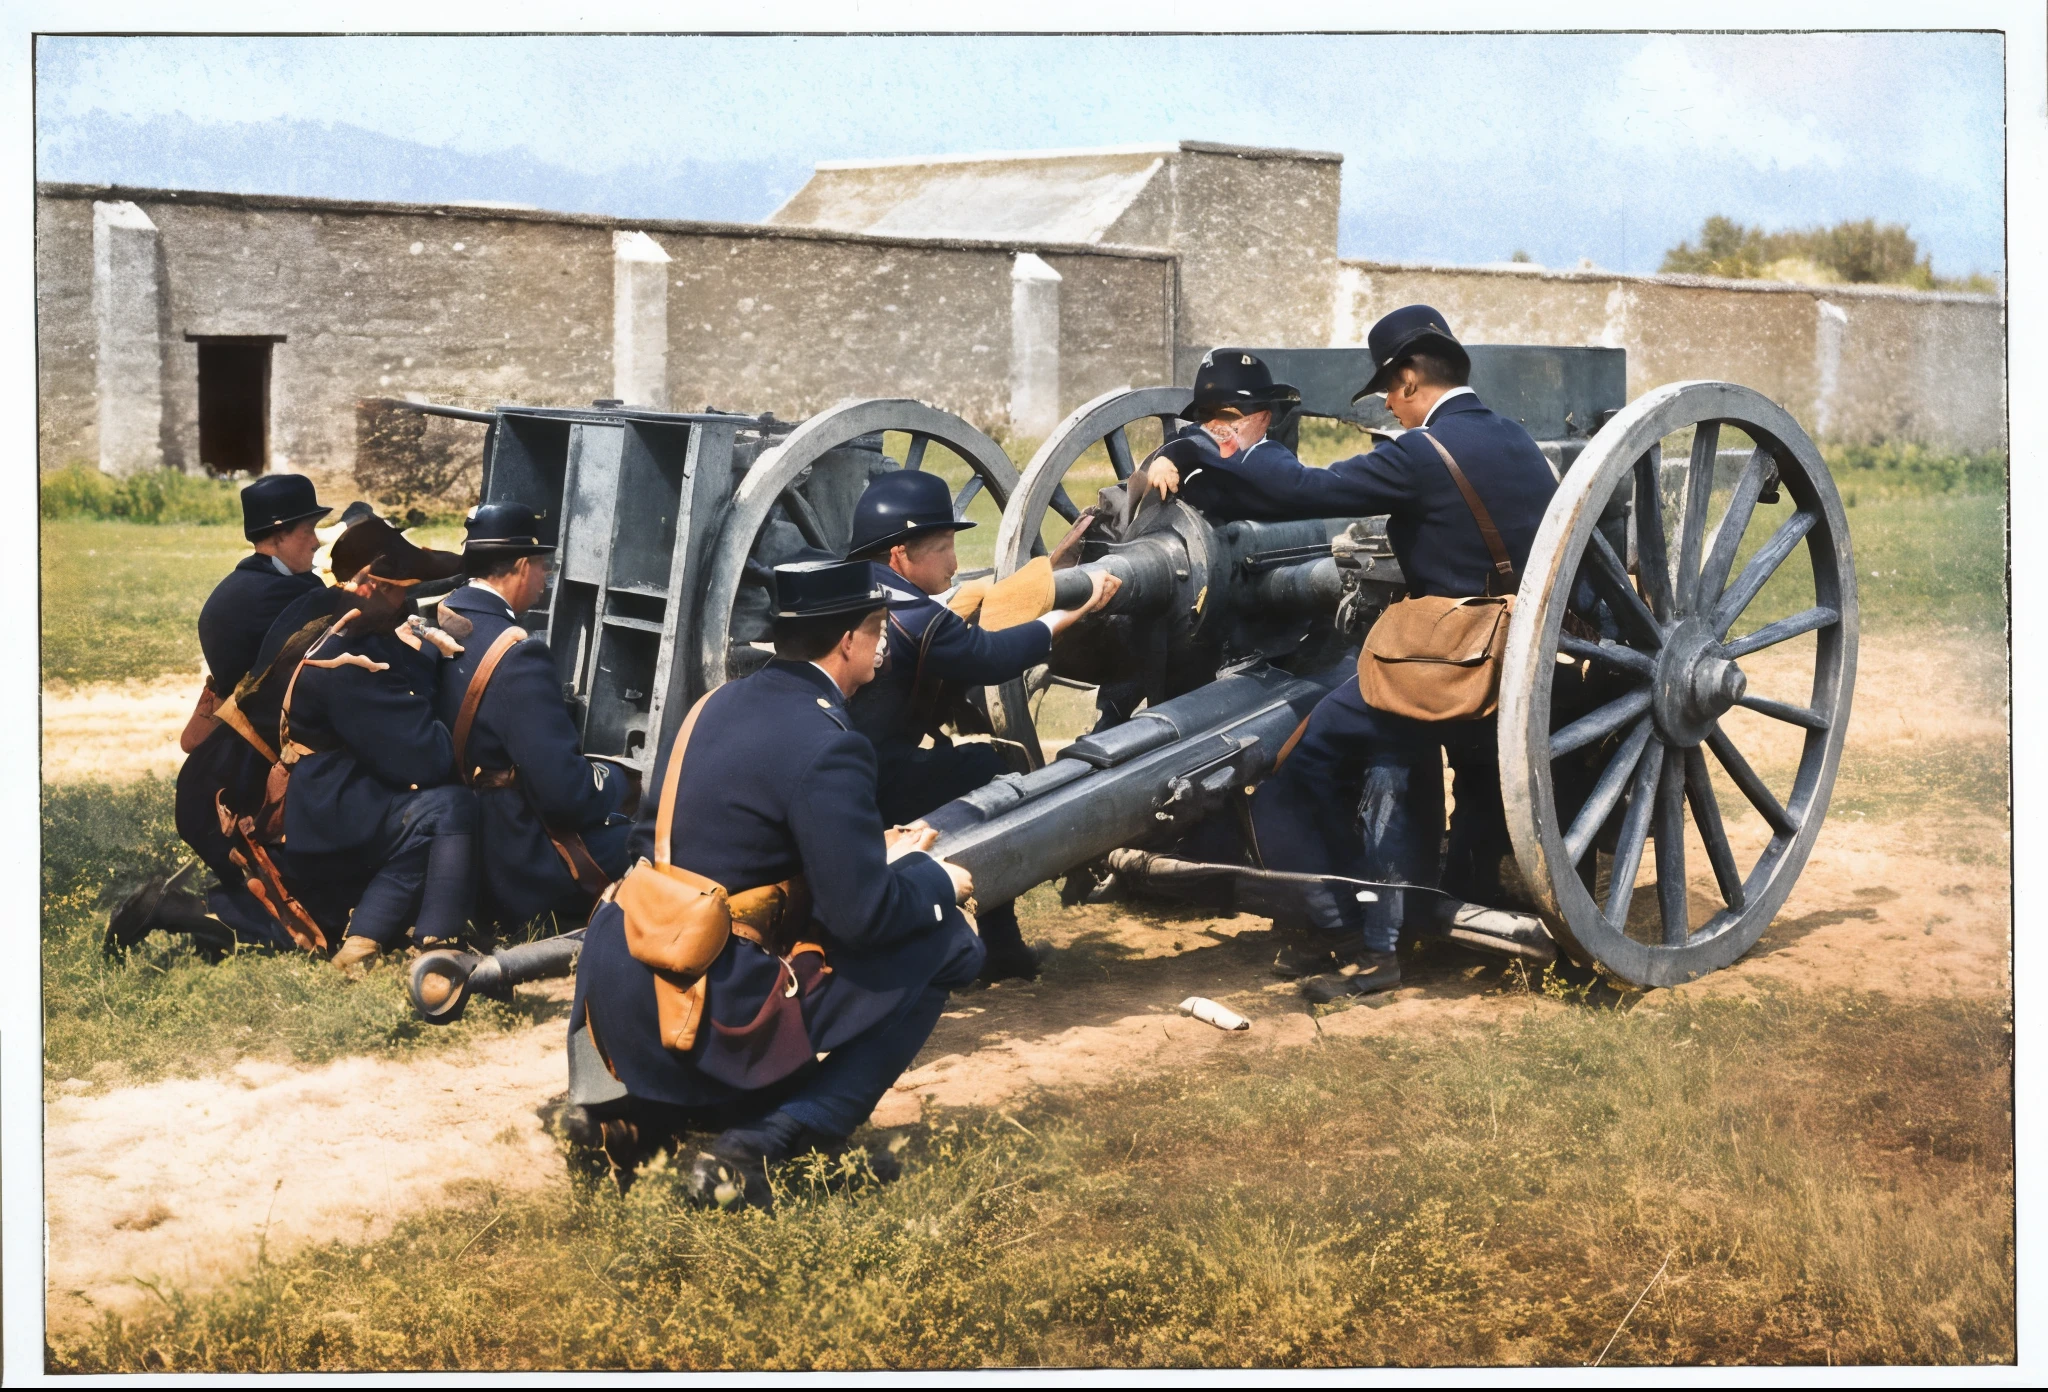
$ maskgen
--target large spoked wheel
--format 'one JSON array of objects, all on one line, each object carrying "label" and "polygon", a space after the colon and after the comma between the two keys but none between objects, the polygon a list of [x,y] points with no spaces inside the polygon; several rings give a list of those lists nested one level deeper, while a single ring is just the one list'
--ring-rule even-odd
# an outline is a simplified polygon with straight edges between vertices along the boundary
[{"label": "large spoked wheel", "polygon": [[[1163,438],[1176,429],[1193,396],[1189,388],[1158,387],[1112,389],[1077,408],[1054,430],[1027,464],[1009,505],[1005,507],[996,540],[994,567],[998,579],[1014,573],[1045,549],[1044,536],[1048,511],[1072,523],[1081,511],[1064,486],[1069,474],[1080,460],[1099,444],[1106,450],[1116,481],[1128,480],[1137,463],[1129,432],[1133,424],[1156,419]],[[988,707],[996,736],[1018,746],[1030,767],[1040,767],[1044,756],[1028,709],[1033,685],[1022,678],[989,690]]]},{"label": "large spoked wheel", "polygon": [[[891,468],[922,469],[929,445],[936,443],[968,465],[968,476],[955,493],[954,514],[960,517],[984,488],[999,509],[1008,503],[1018,482],[1014,466],[998,444],[961,418],[909,399],[871,399],[844,402],[810,418],[756,460],[742,478],[718,537],[699,615],[697,654],[698,692],[708,691],[766,659],[753,644],[765,638],[773,565],[802,554],[843,554],[850,533],[853,508],[871,476]],[[899,461],[880,454],[880,437],[886,432],[908,435],[905,457]]]},{"label": "large spoked wheel", "polygon": [[[1787,899],[1820,833],[1846,735],[1856,658],[1857,599],[1845,510],[1816,447],[1789,414],[1753,390],[1723,383],[1688,381],[1646,393],[1605,426],[1563,479],[1532,548],[1509,632],[1498,717],[1502,792],[1522,878],[1572,956],[1640,986],[1672,986],[1731,963],[1754,944]],[[1755,448],[1716,489],[1721,438],[1739,433]],[[1661,442],[1690,429],[1694,440],[1684,465],[1662,463]],[[1704,855],[1704,872],[1688,873],[1688,842]]]}]

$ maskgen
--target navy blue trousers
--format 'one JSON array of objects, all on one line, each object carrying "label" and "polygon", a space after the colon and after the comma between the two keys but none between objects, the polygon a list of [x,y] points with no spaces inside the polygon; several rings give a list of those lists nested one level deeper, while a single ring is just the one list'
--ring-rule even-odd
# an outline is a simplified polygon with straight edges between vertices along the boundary
[{"label": "navy blue trousers", "polygon": [[344,852],[292,855],[293,880],[306,879],[311,896],[368,875],[349,921],[348,935],[368,937],[386,949],[398,945],[412,928],[420,938],[455,938],[463,931],[474,903],[475,879],[472,851],[477,820],[476,796],[470,789],[455,784],[414,791],[391,801],[372,837],[365,844]]},{"label": "navy blue trousers", "polygon": [[[1259,787],[1252,800],[1252,820],[1262,861],[1268,869],[1435,887],[1445,822],[1442,768],[1447,753],[1453,772],[1458,815],[1452,829],[1451,874],[1461,880],[1507,843],[1499,789],[1495,720],[1421,722],[1367,706],[1355,681],[1346,681],[1319,702],[1288,761]],[[1335,893],[1314,895],[1306,906],[1312,931],[1334,940],[1361,935],[1367,951],[1393,952],[1406,914],[1427,909],[1430,896],[1383,891],[1369,904]]]}]

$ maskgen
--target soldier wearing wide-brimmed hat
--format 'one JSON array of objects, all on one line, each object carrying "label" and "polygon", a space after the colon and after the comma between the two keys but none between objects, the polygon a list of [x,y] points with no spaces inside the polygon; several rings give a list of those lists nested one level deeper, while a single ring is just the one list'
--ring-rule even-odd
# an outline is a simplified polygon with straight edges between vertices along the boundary
[{"label": "soldier wearing wide-brimmed hat", "polygon": [[[1373,369],[1353,400],[1381,393],[1403,431],[1370,452],[1318,469],[1304,467],[1271,441],[1244,452],[1230,470],[1258,511],[1235,514],[1274,519],[1388,516],[1387,534],[1412,597],[1468,598],[1511,594],[1557,482],[1543,454],[1520,423],[1488,410],[1469,385],[1470,357],[1438,309],[1418,303],[1385,314],[1367,334]],[[1252,799],[1252,821],[1269,869],[1344,876],[1390,884],[1433,884],[1444,826],[1442,768],[1447,753],[1457,781],[1445,888],[1466,898],[1499,903],[1498,865],[1509,847],[1500,802],[1493,717],[1426,721],[1368,705],[1360,682],[1344,682],[1318,704],[1282,766]],[[1363,906],[1336,898],[1311,906],[1320,939],[1305,950],[1283,952],[1275,970],[1300,977],[1312,1001],[1387,989],[1401,980],[1395,949],[1409,895],[1396,889]],[[1183,472],[1184,495],[1193,499],[1199,479]]]},{"label": "soldier wearing wide-brimmed hat", "polygon": [[[214,714],[249,671],[270,628],[294,602],[325,588],[312,563],[319,543],[314,527],[331,510],[318,500],[313,482],[302,475],[279,473],[259,477],[241,490],[244,532],[253,549],[213,590],[198,615],[198,639],[208,673],[180,744],[187,756],[176,781],[175,820],[179,834],[213,873],[216,883],[200,891],[219,931],[245,942],[285,946],[289,941],[246,888],[245,878],[229,860],[230,845],[221,830],[215,801],[224,792],[234,806],[259,796],[270,762]],[[130,915],[110,933],[109,947],[126,946],[157,926],[160,915]]]},{"label": "soldier wearing wide-brimmed hat", "polygon": [[457,777],[477,790],[480,815],[478,849],[483,915],[510,927],[553,909],[580,923],[593,898],[625,871],[627,774],[619,765],[585,757],[546,640],[527,636],[519,617],[539,606],[547,589],[556,549],[542,517],[527,505],[510,501],[481,504],[468,517],[462,556],[468,582],[440,601],[439,624],[462,642],[465,650],[441,667],[437,683],[436,710],[456,741]]},{"label": "soldier wearing wide-brimmed hat", "polygon": [[[966,872],[928,857],[931,829],[888,831],[876,801],[874,748],[851,725],[845,702],[874,677],[885,610],[901,602],[864,561],[779,565],[774,572],[774,660],[712,692],[664,739],[633,832],[634,876],[657,875],[666,864],[726,887],[735,929],[698,976],[665,975],[637,953],[627,925],[633,878],[593,913],[578,963],[570,1048],[595,1048],[624,1096],[574,1108],[562,1120],[573,1139],[598,1139],[628,1168],[674,1126],[725,1128],[689,1165],[684,1188],[701,1203],[771,1203],[766,1167],[810,1149],[840,1150],[919,1051],[942,1013],[948,992],[972,982],[984,951],[958,905],[973,889]],[[699,1014],[687,1014],[687,995],[700,981]]]},{"label": "soldier wearing wide-brimmed hat", "polygon": [[[1075,610],[1043,612],[1031,605],[1012,626],[997,627],[984,612],[971,624],[935,597],[951,588],[958,566],[954,536],[976,524],[955,515],[953,496],[943,477],[903,468],[874,476],[855,506],[848,557],[872,562],[875,581],[905,602],[889,614],[887,651],[877,677],[847,703],[852,722],[876,747],[880,809],[891,823],[908,823],[1008,771],[996,747],[984,742],[954,742],[942,728],[951,693],[1004,683],[1047,661],[1054,637],[1113,597],[1119,581],[1099,571],[1089,601]],[[1024,942],[1011,903],[982,904],[978,918],[987,954],[983,975],[989,980],[1037,976],[1038,957]],[[1050,603],[1049,574],[1043,600]]]},{"label": "soldier wearing wide-brimmed hat", "polygon": [[1284,500],[1267,498],[1262,491],[1259,466],[1268,462],[1280,469],[1300,463],[1284,444],[1268,437],[1277,413],[1283,417],[1300,404],[1300,393],[1294,386],[1275,382],[1266,363],[1250,350],[1225,347],[1205,353],[1198,368],[1191,404],[1183,417],[1190,423],[1168,437],[1129,485],[1135,490],[1152,489],[1164,495],[1173,491],[1213,520],[1271,520],[1285,513]]}]

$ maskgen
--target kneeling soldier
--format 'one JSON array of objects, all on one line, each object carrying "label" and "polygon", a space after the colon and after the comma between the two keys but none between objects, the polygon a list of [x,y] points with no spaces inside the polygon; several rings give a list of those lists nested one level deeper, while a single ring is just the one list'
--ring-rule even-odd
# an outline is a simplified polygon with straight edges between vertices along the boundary
[{"label": "kneeling soldier", "polygon": [[623,769],[583,757],[549,648],[516,625],[517,615],[537,603],[546,587],[554,548],[539,541],[534,511],[519,503],[493,503],[473,510],[462,555],[470,581],[441,601],[440,626],[464,644],[464,651],[441,667],[437,699],[438,718],[452,733],[457,776],[477,790],[480,816],[478,855],[485,912],[505,926],[518,925],[554,907],[581,920],[595,897],[625,870],[629,820],[620,812],[628,785]]},{"label": "kneeling soldier", "polygon": [[[1035,620],[993,631],[967,623],[934,596],[949,590],[958,567],[954,533],[978,525],[955,517],[950,492],[943,478],[921,471],[898,470],[873,478],[855,508],[848,558],[872,561],[875,580],[893,594],[885,655],[877,678],[848,703],[852,724],[875,745],[880,813],[890,824],[908,824],[1007,771],[996,747],[979,741],[956,744],[941,731],[943,687],[997,686],[1048,660],[1054,637],[1116,594],[1118,579],[1098,571],[1089,601],[1077,610],[1050,612]],[[1023,942],[1012,903],[981,905],[977,918],[987,953],[984,980],[1037,976],[1037,956]]]},{"label": "kneeling soldier", "polygon": [[[188,756],[177,774],[175,818],[179,835],[214,873],[219,883],[205,892],[204,914],[188,913],[182,922],[172,922],[161,913],[117,913],[109,934],[109,948],[127,947],[156,927],[215,928],[243,942],[289,948],[290,940],[245,887],[245,875],[230,862],[230,843],[219,827],[217,799],[247,813],[260,804],[271,755],[214,715],[250,671],[269,628],[293,602],[326,588],[312,565],[319,544],[315,526],[330,510],[319,503],[310,479],[278,473],[257,479],[240,492],[246,537],[254,549],[215,587],[198,616],[198,637],[209,675],[180,745]],[[160,893],[146,901],[153,907],[170,903]]]},{"label": "kneeling soldier", "polygon": [[[659,753],[630,844],[641,859],[593,914],[578,964],[570,1035],[583,1030],[627,1095],[616,1114],[630,1124],[679,1130],[725,1128],[691,1166],[689,1190],[701,1202],[769,1202],[766,1167],[807,1149],[841,1147],[913,1059],[935,1026],[949,991],[972,982],[983,961],[982,943],[956,905],[972,891],[967,873],[922,854],[933,833],[888,833],[877,805],[874,748],[850,726],[845,699],[873,678],[889,595],[863,563],[822,562],[776,568],[775,660],[703,698]],[[730,934],[678,931],[683,915],[652,912],[677,880],[729,893]]]},{"label": "kneeling soldier", "polygon": [[416,547],[379,518],[356,523],[335,545],[334,564],[359,599],[307,650],[284,699],[280,729],[290,770],[283,821],[290,876],[319,885],[366,881],[334,961],[345,968],[400,945],[410,927],[420,947],[453,941],[464,931],[472,900],[472,842],[476,819],[475,795],[452,780],[454,765],[450,731],[434,716],[436,652],[403,640],[398,631],[412,611],[408,590],[422,581],[448,578],[461,569],[458,556]]}]

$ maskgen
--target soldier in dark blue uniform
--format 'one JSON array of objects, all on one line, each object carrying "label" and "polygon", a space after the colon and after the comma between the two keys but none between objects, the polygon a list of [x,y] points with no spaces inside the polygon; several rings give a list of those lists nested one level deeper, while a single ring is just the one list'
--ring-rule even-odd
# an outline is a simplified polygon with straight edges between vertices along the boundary
[{"label": "soldier in dark blue uniform", "polygon": [[[464,644],[464,651],[441,666],[436,703],[439,720],[459,741],[457,774],[477,790],[480,816],[478,853],[484,913],[505,926],[517,925],[555,907],[581,921],[591,899],[625,871],[629,819],[621,813],[628,782],[619,766],[584,757],[562,695],[557,669],[544,640],[515,635],[517,615],[537,604],[546,587],[554,548],[540,541],[535,512],[519,503],[491,503],[472,510],[463,552],[469,582],[441,601],[439,625]],[[466,730],[461,716],[466,706],[472,710]],[[482,690],[474,689],[487,664]]]},{"label": "soldier in dark blue uniform", "polygon": [[[879,674],[847,704],[854,728],[867,736],[876,749],[878,795],[882,816],[893,824],[908,824],[1003,773],[1007,767],[994,745],[978,742],[954,743],[941,729],[945,688],[982,687],[1006,682],[1047,661],[1054,636],[1113,597],[1118,581],[1099,572],[1088,604],[994,632],[967,623],[934,597],[950,589],[958,564],[953,533],[978,525],[955,517],[950,491],[942,478],[922,471],[898,470],[873,478],[855,508],[848,558],[871,560],[876,581],[901,600],[888,614],[886,654]],[[978,923],[987,952],[985,980],[1037,976],[1037,955],[1023,942],[1012,903],[980,905]]]},{"label": "soldier in dark blue uniform", "polygon": [[333,564],[354,596],[353,610],[309,648],[292,681],[279,726],[291,772],[284,813],[284,842],[293,879],[319,886],[365,880],[334,962],[346,968],[401,944],[409,928],[420,946],[450,943],[464,931],[473,896],[472,849],[476,820],[475,796],[454,779],[451,736],[434,712],[439,653],[408,631],[411,586],[452,576],[462,567],[459,556],[418,548],[379,518],[357,522],[334,546]]},{"label": "soldier in dark blue uniform", "polygon": [[[701,978],[703,1014],[685,1048],[667,1046],[656,972],[633,954],[620,903],[607,899],[592,916],[578,964],[570,1033],[584,1029],[628,1095],[623,1107],[651,1129],[725,1128],[691,1168],[689,1187],[702,1201],[768,1202],[765,1167],[812,1147],[841,1147],[919,1051],[938,1019],[949,991],[970,983],[982,964],[983,947],[957,906],[973,888],[965,872],[924,855],[933,833],[889,832],[876,802],[874,747],[851,728],[845,699],[874,677],[889,593],[862,563],[822,562],[776,568],[776,657],[764,669],[714,690],[693,713],[673,801],[672,864],[727,887],[739,925]],[[660,749],[632,837],[634,854],[653,857],[675,736]],[[767,895],[777,907],[766,918],[742,907]]]},{"label": "soldier in dark blue uniform", "polygon": [[[290,940],[245,887],[243,875],[230,862],[228,838],[220,830],[215,795],[224,793],[229,806],[250,813],[260,801],[269,760],[235,730],[213,718],[213,712],[247,674],[270,627],[292,602],[326,587],[313,568],[317,523],[331,511],[319,502],[310,479],[280,473],[259,478],[241,491],[245,536],[254,548],[215,588],[200,611],[198,636],[209,674],[182,744],[188,756],[176,781],[175,821],[179,834],[217,878],[205,895],[205,908],[215,921],[211,926],[243,942],[288,948]],[[161,913],[117,912],[109,933],[109,948],[126,947],[156,927],[206,931],[200,915],[186,914],[174,922]],[[159,894],[147,900],[152,907],[169,907]]]},{"label": "soldier in dark blue uniform", "polygon": [[[1240,349],[1219,348],[1206,353],[1199,366],[1186,425],[1169,437],[1148,461],[1147,478],[1164,493],[1175,483],[1182,499],[1214,521],[1284,521],[1306,515],[1290,507],[1284,490],[1271,497],[1262,484],[1300,462],[1282,442],[1266,438],[1276,408],[1287,410],[1301,402],[1297,388],[1274,382],[1264,361]],[[1247,471],[1248,455],[1260,452],[1259,473]]]},{"label": "soldier in dark blue uniform", "polygon": [[[1518,576],[1557,483],[1549,464],[1524,428],[1487,409],[1468,385],[1470,359],[1437,310],[1418,304],[1391,312],[1372,327],[1367,340],[1377,370],[1355,399],[1381,391],[1405,432],[1370,452],[1318,469],[1305,467],[1271,442],[1224,461],[1227,484],[1212,494],[1222,519],[1232,516],[1291,518],[1389,515],[1388,536],[1412,595],[1465,596],[1512,592],[1513,578],[1500,576],[1472,511],[1430,438],[1440,442],[1465,472],[1496,526]],[[1290,758],[1253,797],[1253,827],[1267,868],[1412,884],[1434,884],[1443,819],[1441,767],[1448,752],[1460,814],[1454,823],[1449,874],[1468,881],[1485,877],[1508,843],[1501,811],[1494,719],[1423,722],[1370,707],[1356,682],[1345,682],[1317,706]],[[1396,949],[1407,897],[1394,891],[1363,907],[1331,900],[1311,910],[1323,946],[1304,954],[1282,954],[1279,970],[1310,972],[1303,988],[1316,1000],[1385,989],[1400,981]],[[1178,467],[1155,460],[1151,482],[1173,488]],[[1346,950],[1362,934],[1363,953]]]}]

